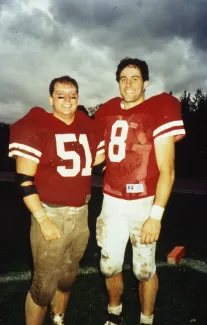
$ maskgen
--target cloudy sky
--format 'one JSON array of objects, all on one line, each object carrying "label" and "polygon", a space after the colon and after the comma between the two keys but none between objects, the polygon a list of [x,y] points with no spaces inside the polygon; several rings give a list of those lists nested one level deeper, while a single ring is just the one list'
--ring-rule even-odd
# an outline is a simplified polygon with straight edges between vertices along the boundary
[{"label": "cloudy sky", "polygon": [[94,106],[118,95],[118,88],[115,79],[115,73],[118,62],[126,56],[135,57],[146,60],[150,70],[150,81],[146,94],[146,98],[163,91],[172,91],[178,99],[185,89],[192,93],[198,88],[202,88],[203,92],[207,93],[207,9],[206,0],[59,0],[0,0],[0,121],[10,123],[21,117],[33,106],[42,106],[49,111],[50,107],[47,102],[49,82],[55,77],[68,74],[77,79],[80,89],[80,103],[87,107]]}]

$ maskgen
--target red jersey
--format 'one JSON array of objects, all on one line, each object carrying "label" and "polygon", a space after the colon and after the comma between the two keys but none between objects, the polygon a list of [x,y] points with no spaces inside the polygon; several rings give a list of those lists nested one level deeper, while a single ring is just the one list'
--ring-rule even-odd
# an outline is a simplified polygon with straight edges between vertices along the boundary
[{"label": "red jersey", "polygon": [[41,201],[47,203],[62,205],[79,207],[87,203],[90,197],[91,183],[91,173],[92,167],[97,151],[97,146],[101,149],[97,135],[94,122],[82,112],[76,110],[75,118],[72,124],[67,125],[63,122],[39,107],[34,107],[23,118],[11,125],[10,133],[9,156],[21,156],[32,160],[38,163],[37,171],[34,177],[34,183],[36,187]]},{"label": "red jersey", "polygon": [[159,171],[157,165],[155,155],[154,140],[164,137],[174,136],[176,141],[183,137],[185,133],[183,122],[181,116],[181,106],[179,101],[174,97],[166,93],[155,96],[132,108],[127,110],[123,109],[122,99],[117,97],[102,105],[96,113],[96,119],[104,126],[105,134],[106,170],[104,180],[104,193],[108,194],[115,197],[128,200],[141,198],[155,195],[156,187],[159,175]]}]

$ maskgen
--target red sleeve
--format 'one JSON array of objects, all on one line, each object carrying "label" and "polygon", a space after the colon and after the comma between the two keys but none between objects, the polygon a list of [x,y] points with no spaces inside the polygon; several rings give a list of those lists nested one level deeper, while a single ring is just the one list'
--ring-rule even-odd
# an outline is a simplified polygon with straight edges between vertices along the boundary
[{"label": "red sleeve", "polygon": [[159,139],[164,137],[173,136],[175,137],[175,141],[177,141],[181,139],[185,136],[185,132],[184,125],[181,115],[181,105],[180,101],[170,94],[164,93],[157,97],[156,110],[156,115],[155,119],[156,123],[154,129],[153,135],[154,139]]},{"label": "red sleeve", "polygon": [[39,163],[40,158],[42,154],[41,139],[38,133],[38,122],[41,118],[40,114],[43,110],[40,108],[35,107],[30,110],[25,116],[10,126],[10,132],[9,153],[9,157],[21,156]]}]

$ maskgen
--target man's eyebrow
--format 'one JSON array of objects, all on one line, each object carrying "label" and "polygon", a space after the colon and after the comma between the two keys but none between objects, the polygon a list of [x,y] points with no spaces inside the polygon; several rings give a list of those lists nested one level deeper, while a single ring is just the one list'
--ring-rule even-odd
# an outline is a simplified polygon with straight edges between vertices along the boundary
[{"label": "man's eyebrow", "polygon": [[67,92],[71,95],[76,95],[77,97],[78,93],[75,91],[77,90],[74,90]]},{"label": "man's eyebrow", "polygon": [[[139,75],[133,75],[131,76],[130,77],[130,78],[135,77],[141,78],[140,77]],[[127,78],[127,76],[121,76],[120,79],[125,78]]]},{"label": "man's eyebrow", "polygon": [[76,89],[71,90],[67,91],[63,90],[55,90],[55,93],[59,94],[63,94],[67,93],[72,94],[77,94],[77,93]]},{"label": "man's eyebrow", "polygon": [[55,92],[58,94],[64,94],[64,91],[60,91],[56,90]]}]

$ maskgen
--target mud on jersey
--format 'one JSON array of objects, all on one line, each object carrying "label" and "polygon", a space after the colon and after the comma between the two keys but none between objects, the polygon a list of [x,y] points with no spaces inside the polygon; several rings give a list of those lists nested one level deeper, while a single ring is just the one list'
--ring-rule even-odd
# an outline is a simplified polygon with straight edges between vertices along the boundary
[{"label": "mud on jersey", "polygon": [[168,94],[164,93],[153,97],[134,107],[128,110],[122,109],[122,98],[114,98],[100,107],[96,114],[96,119],[100,123],[104,124],[105,134],[106,170],[104,180],[104,193],[123,199],[136,199],[150,196],[155,194],[157,181],[159,176],[159,172],[156,161],[155,155],[154,140],[164,137],[170,136],[174,136],[176,141],[183,137],[185,132],[181,115],[180,102],[175,98]]},{"label": "mud on jersey", "polygon": [[[72,124],[68,125],[56,118],[51,114],[39,107],[31,108],[29,113],[12,125],[10,131],[9,157],[21,156],[34,161],[38,163],[37,171],[34,178],[34,183],[38,191],[39,197],[42,202],[60,205],[74,206],[76,207],[84,205],[90,199],[91,177],[91,167],[97,153],[101,153],[101,147],[97,131],[94,122],[82,112],[76,111],[75,119]],[[96,151],[99,145],[99,152]]]}]

